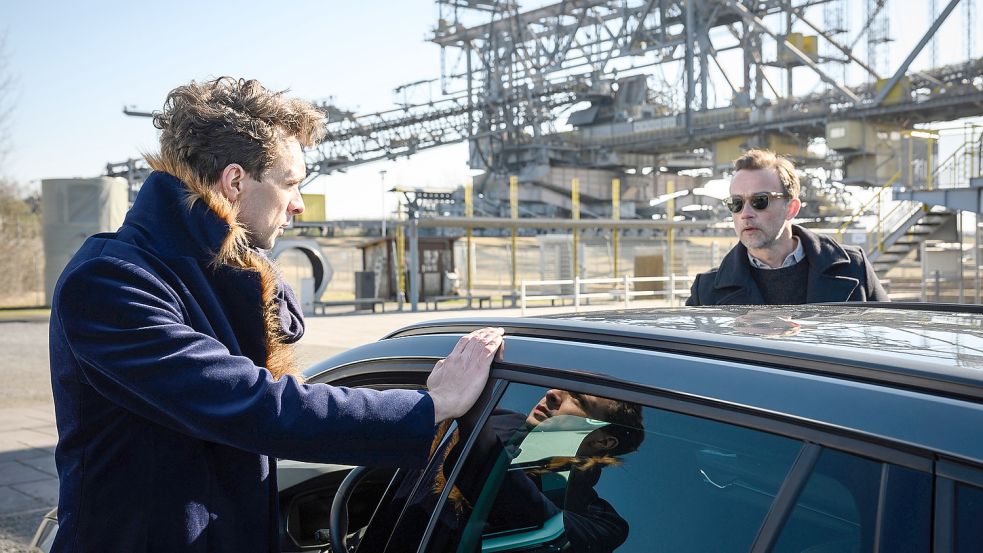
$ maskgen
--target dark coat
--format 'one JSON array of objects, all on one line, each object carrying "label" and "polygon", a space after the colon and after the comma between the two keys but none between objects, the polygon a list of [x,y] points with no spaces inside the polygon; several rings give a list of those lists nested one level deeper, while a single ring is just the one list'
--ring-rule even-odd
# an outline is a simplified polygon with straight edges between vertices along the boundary
[{"label": "dark coat", "polygon": [[[844,246],[825,236],[818,235],[796,225],[792,225],[792,231],[801,241],[809,267],[806,303],[853,301],[889,301],[889,297],[881,285],[862,249],[854,246]],[[698,275],[691,288],[691,294],[685,305],[691,306],[708,305],[757,305],[766,303],[752,275],[747,248],[739,242],[724,258],[719,267]]]},{"label": "dark coat", "polygon": [[304,327],[292,294],[260,252],[241,250],[241,229],[229,214],[235,212],[169,173],[155,172],[148,178],[120,230],[88,238],[62,274],[53,295],[50,331],[50,360],[59,440],[55,456],[60,480],[59,529],[52,551],[145,552],[280,551],[275,457],[361,465],[417,466],[425,462],[434,433],[434,409],[428,394],[410,390],[371,391],[308,385],[291,375],[289,344],[299,339]]}]

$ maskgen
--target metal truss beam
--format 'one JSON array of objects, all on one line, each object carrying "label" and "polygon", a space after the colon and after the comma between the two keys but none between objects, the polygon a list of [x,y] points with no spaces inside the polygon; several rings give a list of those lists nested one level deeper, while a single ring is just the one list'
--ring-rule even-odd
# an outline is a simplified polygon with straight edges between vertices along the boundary
[{"label": "metal truss beam", "polygon": [[851,61],[861,67],[877,80],[881,78],[874,69],[852,54],[851,50],[838,42],[804,16],[804,11],[801,7],[793,10],[799,21],[803,22],[820,36],[821,36],[830,44],[846,56]]},{"label": "metal truss beam", "polygon": [[759,17],[755,15],[745,6],[736,0],[728,0],[727,5],[740,15],[747,21],[766,34],[775,40],[781,43],[804,64],[811,69],[822,79],[855,103],[859,103],[861,99],[844,85],[825,73],[812,59],[792,44],[769,29]]},{"label": "metal truss beam", "polygon": [[912,50],[908,56],[898,69],[873,100],[873,105],[879,105],[888,95],[894,87],[907,71],[909,66],[920,53],[923,48],[931,39],[945,20],[953,10],[960,0],[950,0],[950,1],[923,36],[919,42]]},{"label": "metal truss beam", "polygon": [[[425,228],[509,228],[560,229],[672,229],[705,229],[713,226],[716,222],[687,222],[644,219],[571,219],[523,218],[519,219],[492,217],[443,217],[419,219],[419,226]],[[395,224],[407,224],[404,220]]]},{"label": "metal truss beam", "polygon": [[[563,0],[521,13],[516,2],[504,0],[438,0],[439,5],[453,10],[453,20],[441,21],[431,40],[442,47],[440,87],[444,99],[413,104],[407,100],[401,108],[372,114],[328,118],[328,138],[318,149],[323,158],[316,170],[327,172],[370,161],[410,155],[421,150],[471,139],[476,163],[491,163],[485,154],[492,152],[497,168],[485,167],[490,172],[521,169],[523,163],[602,163],[604,152],[634,151],[634,144],[614,139],[595,141],[590,133],[555,133],[562,108],[583,100],[606,111],[603,120],[631,124],[633,118],[679,116],[680,126],[690,129],[682,139],[674,138],[677,148],[708,147],[705,138],[798,128],[810,136],[822,131],[822,120],[863,116],[913,120],[922,117],[923,100],[944,82],[967,92],[966,77],[976,75],[963,64],[909,75],[917,98],[904,98],[898,105],[883,105],[883,97],[897,81],[878,91],[869,84],[849,86],[785,39],[792,22],[815,31],[846,57],[826,60],[860,68],[877,79],[877,71],[853,54],[853,46],[860,41],[884,6],[879,1],[851,47],[811,22],[807,10],[831,0]],[[711,129],[701,123],[709,88],[717,90],[724,80],[731,93],[743,99],[742,108],[770,105],[768,117],[782,122]],[[833,90],[794,98],[769,78],[761,44],[767,35],[796,59],[785,67],[791,83],[792,66],[802,66]],[[610,84],[640,75],[648,75],[647,115],[628,115],[624,110],[612,115],[617,97]],[[744,75],[733,81],[731,58],[721,53],[737,49],[745,50]],[[660,140],[640,139],[638,147],[668,147]],[[672,67],[660,88],[654,87],[662,66]],[[767,28],[781,16],[786,27],[782,34]],[[461,55],[444,57],[445,48],[460,48]],[[967,111],[953,104],[945,113]],[[967,96],[952,95],[957,104]],[[570,149],[583,149],[578,158]],[[937,31],[939,20],[927,34]],[[806,105],[808,114],[796,110]],[[900,79],[907,67],[895,75]]]},{"label": "metal truss beam", "polygon": [[606,4],[608,0],[568,0],[493,21],[489,24],[476,26],[466,29],[435,36],[432,41],[443,46],[451,46],[483,39],[489,35],[512,30],[544,19],[572,14],[577,10],[585,10],[589,8]]}]

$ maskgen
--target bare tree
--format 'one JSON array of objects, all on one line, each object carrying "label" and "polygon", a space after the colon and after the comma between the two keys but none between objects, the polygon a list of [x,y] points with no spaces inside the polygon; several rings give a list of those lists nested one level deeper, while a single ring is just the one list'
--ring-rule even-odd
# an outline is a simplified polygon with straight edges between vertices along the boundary
[{"label": "bare tree", "polygon": [[4,283],[0,291],[0,307],[9,306],[34,305],[41,303],[41,292],[43,288],[43,248],[41,234],[40,204],[36,195],[28,196],[15,180],[7,174],[6,162],[12,142],[10,122],[13,111],[14,79],[9,66],[5,38],[5,34],[0,33],[0,282]]}]

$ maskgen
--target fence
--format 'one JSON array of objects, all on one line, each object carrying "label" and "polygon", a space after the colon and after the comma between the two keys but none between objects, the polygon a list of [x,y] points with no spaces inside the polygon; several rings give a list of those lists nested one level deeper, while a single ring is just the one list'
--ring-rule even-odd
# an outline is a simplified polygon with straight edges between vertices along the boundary
[{"label": "fence", "polygon": [[[674,307],[677,297],[688,297],[690,290],[688,286],[683,289],[677,289],[676,285],[681,282],[690,283],[695,280],[695,276],[679,276],[671,274],[666,277],[633,277],[626,275],[620,278],[594,278],[582,279],[578,277],[567,280],[552,280],[522,281],[520,287],[520,303],[521,315],[525,315],[528,301],[550,301],[572,299],[575,310],[580,308],[582,300],[596,298],[622,299],[624,308],[629,309],[631,298],[664,296],[670,307]],[[543,286],[572,286],[573,294],[544,294],[530,295],[527,290],[531,287],[541,287]],[[667,285],[664,290],[631,290],[634,283],[663,283]],[[582,287],[586,285],[603,285],[610,284],[616,285],[609,290],[597,292],[583,292]]]},{"label": "fence", "polygon": [[[674,240],[672,246],[665,237],[622,236],[617,253],[617,274],[615,270],[615,250],[610,236],[597,235],[583,237],[579,240],[577,260],[579,266],[576,274],[582,281],[591,282],[595,279],[620,279],[627,274],[637,277],[667,277],[671,274],[694,274],[714,268],[738,240],[733,235],[716,237],[684,237]],[[512,290],[511,271],[511,246],[508,238],[482,237],[473,239],[471,290],[473,294],[518,295],[521,281],[566,281],[566,283],[550,285],[556,289],[555,294],[573,294],[573,242],[569,234],[531,236],[520,237],[517,241],[516,264],[516,290]],[[456,243],[454,255],[462,292],[470,285],[466,280],[466,245],[463,240]],[[584,284],[588,289],[598,284]],[[649,265],[643,266],[646,260],[651,261]]]},{"label": "fence", "polygon": [[[616,278],[620,284],[625,274],[636,278],[635,282],[655,287],[671,274],[696,274],[716,266],[737,240],[734,236],[705,236],[679,237],[670,245],[665,237],[622,235],[617,249],[618,269],[615,274],[615,250],[610,233],[594,232],[583,236],[578,242],[578,276],[583,282],[581,293],[602,292],[605,285],[594,280]],[[509,236],[493,236],[475,237],[472,242],[471,269],[471,283],[467,282],[467,249],[465,239],[454,243],[453,254],[460,296],[466,297],[469,289],[472,295],[513,298],[517,306],[520,282],[565,280],[549,293],[573,296],[572,239],[570,234],[557,233],[518,237],[516,244],[516,284],[512,289],[511,240]],[[364,267],[359,245],[365,242],[364,238],[338,237],[334,238],[318,238],[324,256],[333,269],[333,276],[321,300],[342,300],[354,297],[354,272],[371,270],[375,267]],[[299,286],[300,279],[312,276],[309,263],[301,253],[287,251],[278,260],[283,276],[291,286]],[[637,289],[632,292],[643,298],[647,291]]]}]

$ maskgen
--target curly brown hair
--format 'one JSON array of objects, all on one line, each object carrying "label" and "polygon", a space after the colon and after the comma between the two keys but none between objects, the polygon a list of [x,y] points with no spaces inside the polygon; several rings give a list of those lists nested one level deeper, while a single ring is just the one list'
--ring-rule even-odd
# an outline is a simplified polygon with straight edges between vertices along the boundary
[{"label": "curly brown hair", "polygon": [[168,94],[163,110],[154,114],[153,123],[160,131],[161,156],[187,165],[197,177],[208,183],[217,181],[225,167],[233,163],[241,165],[250,176],[257,179],[276,162],[278,144],[283,138],[294,137],[305,147],[311,147],[324,136],[324,113],[306,101],[284,97],[285,91],[276,92],[268,90],[255,80],[220,77],[211,81],[190,83],[176,88]]},{"label": "curly brown hair", "polygon": [[778,155],[769,150],[752,149],[747,151],[733,162],[735,172],[739,170],[751,170],[774,169],[785,192],[791,198],[798,198],[800,193],[800,181],[792,162],[786,158]]}]

